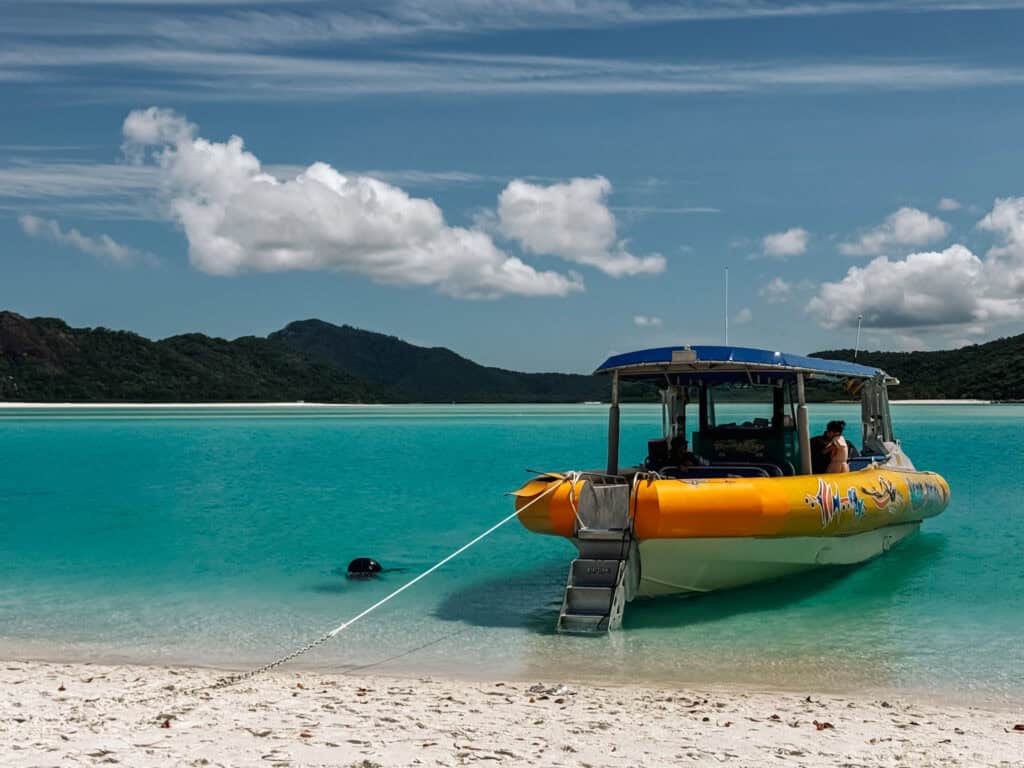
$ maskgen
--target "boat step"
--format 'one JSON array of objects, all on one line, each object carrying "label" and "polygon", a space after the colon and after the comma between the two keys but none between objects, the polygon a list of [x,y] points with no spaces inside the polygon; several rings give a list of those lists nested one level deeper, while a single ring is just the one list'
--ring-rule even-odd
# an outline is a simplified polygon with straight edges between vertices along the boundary
[{"label": "boat step", "polygon": [[602,528],[582,527],[577,530],[576,537],[583,540],[622,541],[629,535],[629,528]]},{"label": "boat step", "polygon": [[620,561],[628,555],[630,540],[582,540],[577,538],[573,541],[577,548],[580,559],[589,560],[611,560]]},{"label": "boat step", "polygon": [[572,562],[569,585],[585,587],[614,587],[617,583],[622,561],[617,559],[600,559],[578,558]]},{"label": "boat step", "polygon": [[574,614],[569,613],[561,615],[558,630],[565,633],[592,634],[603,633],[608,630],[608,616],[595,614]]},{"label": "boat step", "polygon": [[567,586],[565,594],[565,613],[574,614],[591,614],[607,616],[610,611],[614,591],[614,587],[595,587]]}]

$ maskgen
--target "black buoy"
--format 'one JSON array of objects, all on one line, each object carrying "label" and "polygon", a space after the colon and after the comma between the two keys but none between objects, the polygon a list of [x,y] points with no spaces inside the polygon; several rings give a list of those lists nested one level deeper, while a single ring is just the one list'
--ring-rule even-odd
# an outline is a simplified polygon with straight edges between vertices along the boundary
[{"label": "black buoy", "polygon": [[360,557],[352,560],[348,565],[347,570],[347,576],[350,578],[371,578],[384,570],[379,562],[371,558]]}]

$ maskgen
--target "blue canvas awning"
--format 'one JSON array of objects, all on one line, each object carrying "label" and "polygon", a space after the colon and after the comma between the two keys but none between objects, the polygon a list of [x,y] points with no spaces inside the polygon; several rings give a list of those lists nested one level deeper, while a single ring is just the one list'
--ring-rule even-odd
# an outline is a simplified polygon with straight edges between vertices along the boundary
[{"label": "blue canvas awning", "polygon": [[620,377],[627,379],[669,379],[674,383],[684,384],[689,380],[705,379],[726,382],[733,381],[740,382],[757,380],[763,382],[788,378],[800,373],[815,377],[834,379],[852,378],[868,379],[880,374],[892,385],[899,381],[879,369],[850,362],[823,359],[774,351],[740,347],[698,345],[662,347],[637,351],[611,356],[594,373],[619,372]]}]

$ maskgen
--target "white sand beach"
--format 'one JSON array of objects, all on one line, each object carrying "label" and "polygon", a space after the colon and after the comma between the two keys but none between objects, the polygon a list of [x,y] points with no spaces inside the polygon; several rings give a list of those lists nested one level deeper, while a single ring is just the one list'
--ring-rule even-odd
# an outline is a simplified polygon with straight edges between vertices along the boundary
[{"label": "white sand beach", "polygon": [[216,681],[220,674],[212,670],[11,661],[0,663],[0,752],[4,766],[110,765],[149,766],[454,766],[475,764],[568,766],[763,765],[826,766],[1024,766],[1024,708],[984,708],[869,697],[662,687],[581,685],[552,679],[535,684],[508,681],[476,682],[281,671],[224,689],[193,691]]}]

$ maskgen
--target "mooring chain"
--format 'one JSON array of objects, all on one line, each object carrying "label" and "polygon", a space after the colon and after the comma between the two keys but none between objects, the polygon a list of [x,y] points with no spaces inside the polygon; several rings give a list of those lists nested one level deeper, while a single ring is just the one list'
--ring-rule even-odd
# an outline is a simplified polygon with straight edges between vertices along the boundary
[{"label": "mooring chain", "polygon": [[285,664],[290,661],[313,650],[333,637],[332,633],[328,632],[284,656],[262,666],[245,672],[223,677],[206,688],[213,690],[223,689],[265,673]]},{"label": "mooring chain", "polygon": [[[172,693],[190,695],[212,690],[221,690],[270,671],[292,660],[309,652],[328,641],[347,628],[400,594],[509,522],[525,510],[559,488],[565,483],[579,478],[580,473],[573,473],[568,477],[564,477],[524,505],[417,576],[349,620],[285,655],[260,667],[244,672],[225,676],[211,684],[185,690],[179,690]],[[140,700],[140,703],[156,700],[165,696],[160,695]]]}]

